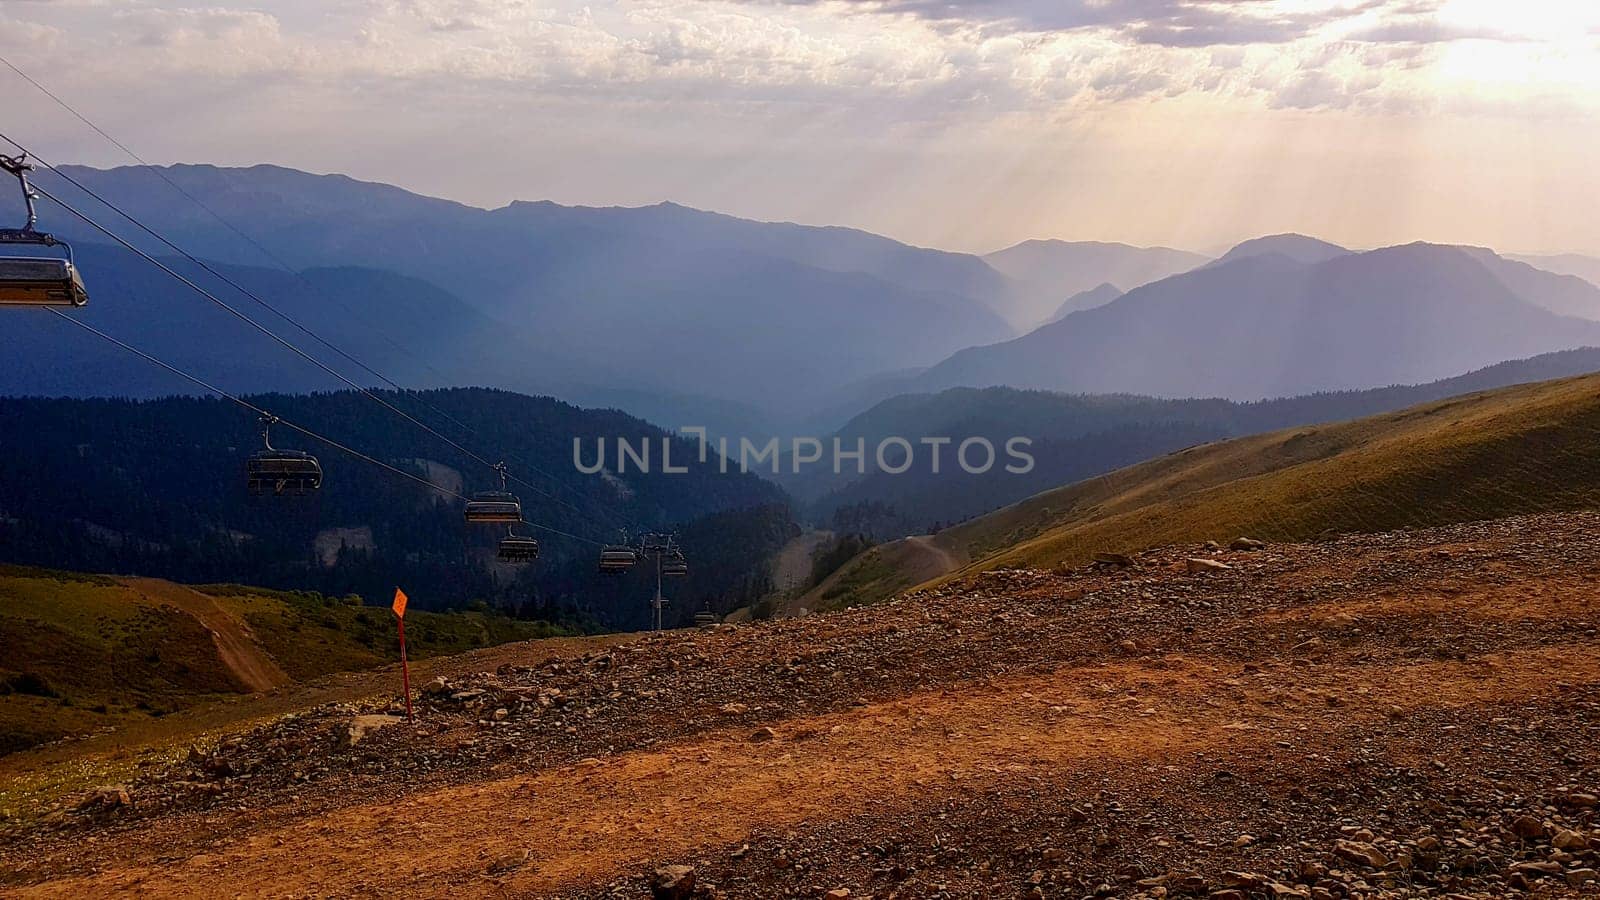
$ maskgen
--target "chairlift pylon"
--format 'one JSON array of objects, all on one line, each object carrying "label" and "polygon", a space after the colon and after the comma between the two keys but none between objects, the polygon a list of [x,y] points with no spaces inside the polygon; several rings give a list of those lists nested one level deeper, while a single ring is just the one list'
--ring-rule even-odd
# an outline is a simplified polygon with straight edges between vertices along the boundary
[{"label": "chairlift pylon", "polygon": [[68,243],[36,228],[37,218],[35,203],[39,196],[29,183],[27,173],[33,169],[23,154],[15,157],[0,155],[0,168],[18,179],[27,213],[22,227],[0,229],[0,246],[13,245],[59,247],[65,252],[65,258],[34,256],[0,256],[0,306],[59,307],[81,307],[87,303],[88,295],[80,273],[75,265],[72,249]]}]

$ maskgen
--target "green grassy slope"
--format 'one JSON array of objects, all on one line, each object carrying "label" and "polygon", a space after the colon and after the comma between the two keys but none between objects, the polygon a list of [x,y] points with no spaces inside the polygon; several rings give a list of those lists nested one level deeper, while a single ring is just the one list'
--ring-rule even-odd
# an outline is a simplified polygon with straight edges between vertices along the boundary
[{"label": "green grassy slope", "polygon": [[[150,597],[117,578],[0,565],[0,753],[164,714],[244,690],[222,658],[209,630],[190,613]],[[259,649],[295,681],[379,665],[399,658],[391,612],[309,593],[284,593],[232,586],[214,586],[200,589],[239,624]],[[474,612],[445,614],[413,612],[408,615],[408,650],[417,658],[554,634],[552,626]]]},{"label": "green grassy slope", "polygon": [[[1200,446],[1039,495],[938,534],[935,544],[972,561],[961,572],[1016,566],[1079,565],[1099,551],[1129,552],[1176,542],[1229,539],[1242,534],[1269,540],[1309,540],[1328,533],[1374,531],[1600,506],[1600,376],[1591,375],[1461,396],[1355,421],[1292,429]],[[850,604],[884,598],[899,580],[885,570],[898,553],[891,544],[867,562],[875,577],[854,579]]]}]

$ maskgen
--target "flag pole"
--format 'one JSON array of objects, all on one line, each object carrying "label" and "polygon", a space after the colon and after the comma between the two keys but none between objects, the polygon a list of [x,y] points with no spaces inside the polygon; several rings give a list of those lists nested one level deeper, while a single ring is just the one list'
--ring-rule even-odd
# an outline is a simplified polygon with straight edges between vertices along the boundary
[{"label": "flag pole", "polygon": [[397,587],[392,608],[397,618],[400,658],[402,667],[403,690],[405,699],[407,722],[414,722],[409,681],[409,672],[404,625],[404,617],[408,599],[402,590]]},{"label": "flag pole", "polygon": [[403,615],[398,619],[399,641],[402,667],[403,689],[405,697],[406,713],[408,722],[413,721],[413,715],[409,679],[409,672],[407,656]]}]

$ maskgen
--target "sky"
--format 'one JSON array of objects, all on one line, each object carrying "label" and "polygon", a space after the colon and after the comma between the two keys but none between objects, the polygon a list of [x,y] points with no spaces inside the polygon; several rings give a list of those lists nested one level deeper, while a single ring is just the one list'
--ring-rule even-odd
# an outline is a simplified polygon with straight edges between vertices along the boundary
[{"label": "sky", "polygon": [[[855,226],[928,247],[985,252],[1028,239],[1104,240],[1215,251],[1246,237],[1297,230],[1358,248],[1421,240],[1480,244],[1515,253],[1600,252],[1600,3],[1587,0],[288,0],[253,3],[135,0],[0,0],[0,54],[150,162],[272,163],[375,180],[491,208],[521,198],[587,205],[643,205],[667,200],[758,219]],[[127,164],[122,152],[0,65],[0,128],[54,162]]]}]

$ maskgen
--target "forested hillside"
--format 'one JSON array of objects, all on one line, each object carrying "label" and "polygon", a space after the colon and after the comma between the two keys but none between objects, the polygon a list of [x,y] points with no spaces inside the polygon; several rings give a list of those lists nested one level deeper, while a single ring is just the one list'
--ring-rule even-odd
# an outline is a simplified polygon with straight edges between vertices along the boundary
[{"label": "forested hillside", "polygon": [[[1476,391],[1600,371],[1600,349],[1586,348],[1508,362],[1429,384],[1321,394],[1249,403],[1220,400],[1169,400],[1134,396],[1061,394],[1005,388],[954,389],[935,394],[905,395],[882,403],[848,423],[838,434],[847,445],[862,437],[870,447],[889,435],[916,441],[925,436],[986,437],[999,449],[1012,435],[1030,437],[1034,470],[1016,475],[999,466],[982,475],[968,475],[947,460],[939,476],[931,472],[931,458],[924,452],[910,471],[895,476],[875,471],[825,495],[815,504],[813,516],[842,532],[863,532],[884,540],[927,531],[991,511],[1038,493],[1197,444],[1300,425],[1348,420]],[[815,492],[822,479],[795,485]]]},{"label": "forested hillside", "polygon": [[[698,464],[696,444],[680,440],[673,447],[674,463],[689,463],[688,473],[581,475],[573,465],[573,440],[582,439],[592,460],[597,438],[651,441],[658,455],[665,432],[614,410],[583,410],[555,400],[480,389],[460,389],[386,398],[491,461],[504,454],[510,470],[534,486],[513,484],[528,521],[551,530],[524,527],[544,545],[540,561],[518,569],[493,560],[500,529],[464,527],[460,501],[279,427],[274,444],[316,452],[327,474],[321,492],[302,498],[250,498],[244,487],[243,460],[262,445],[254,418],[222,400],[180,398],[155,401],[0,399],[0,560],[79,571],[138,574],[196,583],[229,581],[380,599],[402,584],[421,608],[452,608],[480,599],[530,615],[625,628],[646,622],[648,592],[641,573],[603,582],[595,573],[596,542],[614,540],[621,529],[679,528],[692,575],[670,585],[672,594],[730,608],[761,592],[765,558],[789,537],[785,494],[757,478]],[[255,397],[255,404],[456,493],[497,488],[493,471],[356,393]]]}]

